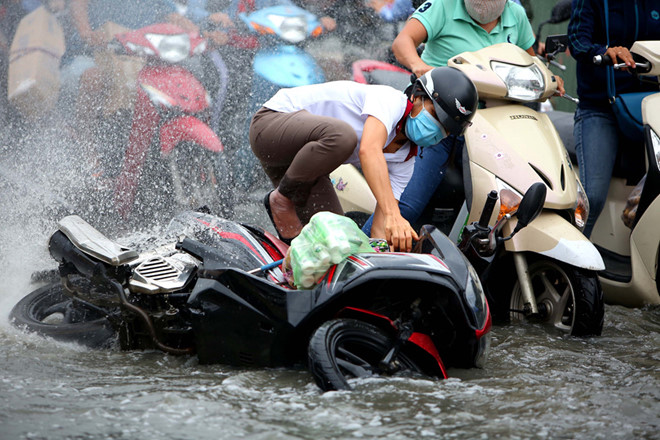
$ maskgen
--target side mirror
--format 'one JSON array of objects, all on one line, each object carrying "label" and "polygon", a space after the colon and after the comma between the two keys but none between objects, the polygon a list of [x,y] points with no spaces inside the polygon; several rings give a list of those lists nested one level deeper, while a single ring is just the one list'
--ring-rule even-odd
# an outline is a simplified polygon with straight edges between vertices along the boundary
[{"label": "side mirror", "polygon": [[569,40],[567,34],[561,34],[559,35],[551,35],[546,38],[545,47],[545,53],[555,55],[562,52],[566,51],[568,47]]},{"label": "side mirror", "polygon": [[518,222],[514,230],[512,235],[528,225],[532,221],[540,215],[544,205],[547,192],[547,188],[545,184],[537,182],[530,187],[524,195],[517,211]]}]

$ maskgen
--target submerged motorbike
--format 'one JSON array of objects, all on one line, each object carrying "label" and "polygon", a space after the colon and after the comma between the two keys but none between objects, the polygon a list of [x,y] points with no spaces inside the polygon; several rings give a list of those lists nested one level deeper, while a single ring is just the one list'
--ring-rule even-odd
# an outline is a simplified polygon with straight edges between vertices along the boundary
[{"label": "submerged motorbike", "polygon": [[[660,304],[660,294],[658,264],[660,249],[660,234],[657,224],[660,219],[660,202],[658,196],[660,192],[660,121],[657,116],[660,105],[660,91],[645,97],[640,108],[630,110],[637,113],[638,120],[643,122],[643,134],[646,158],[646,179],[637,189],[637,196],[631,195],[637,182],[631,182],[625,174],[617,174],[612,178],[605,206],[595,225],[591,238],[603,257],[606,267],[599,274],[607,302],[633,307],[638,307],[647,304]],[[636,61],[637,66],[633,73],[651,78],[660,76],[660,41],[637,41],[630,50]],[[632,207],[635,213],[629,217],[629,225],[625,226],[623,212],[627,216],[630,209],[628,200],[637,198]],[[610,60],[604,60],[603,64],[612,64]],[[624,68],[626,65],[619,65],[614,68]]]},{"label": "submerged motorbike", "polygon": [[220,191],[228,185],[229,176],[223,144],[208,124],[211,117],[211,98],[202,84],[185,63],[200,56],[206,51],[207,41],[195,32],[186,32],[176,25],[161,23],[135,30],[111,32],[116,35],[107,52],[97,57],[97,64],[104,69],[110,80],[104,111],[104,125],[114,127],[128,127],[119,134],[115,129],[101,130],[98,141],[103,147],[104,170],[108,175],[114,204],[124,220],[131,217],[137,209],[143,212],[176,212],[205,205],[226,215],[230,214],[231,204],[228,198],[230,191]]},{"label": "submerged motorbike", "polygon": [[[449,65],[463,71],[476,85],[482,105],[465,134],[465,144],[462,154],[462,168],[450,166],[443,180],[417,225],[429,223],[435,225],[457,243],[480,275],[494,318],[501,321],[526,320],[545,323],[572,335],[599,335],[602,331],[604,311],[603,292],[596,273],[605,267],[598,251],[581,232],[588,212],[588,203],[581,184],[556,131],[547,115],[521,104],[544,101],[556,92],[556,80],[545,64],[513,44],[503,43],[472,52],[462,53],[450,59]],[[522,222],[514,216],[525,193],[537,183],[542,184],[548,193],[538,219],[519,232],[515,231]],[[338,191],[340,199],[345,195]]]},{"label": "submerged motorbike", "polygon": [[245,367],[270,367],[306,365],[322,390],[350,389],[349,378],[410,372],[445,379],[447,367],[469,368],[483,365],[488,352],[491,322],[488,305],[477,275],[453,243],[432,226],[424,228],[415,253],[360,253],[333,265],[313,289],[296,291],[287,282],[280,266],[288,247],[272,235],[256,227],[238,224],[209,214],[186,211],[173,219],[164,238],[143,253],[112,241],[76,215],[63,218],[49,242],[49,252],[58,263],[61,281],[41,288],[22,298],[9,315],[14,325],[58,339],[100,348],[118,342],[122,350],[157,349],[176,355],[196,354],[201,364],[221,363]]}]

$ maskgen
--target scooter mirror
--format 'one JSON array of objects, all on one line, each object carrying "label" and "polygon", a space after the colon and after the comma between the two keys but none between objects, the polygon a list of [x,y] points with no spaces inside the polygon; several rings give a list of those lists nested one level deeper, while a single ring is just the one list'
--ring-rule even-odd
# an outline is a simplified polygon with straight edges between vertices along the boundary
[{"label": "scooter mirror", "polygon": [[517,212],[518,222],[513,232],[515,234],[521,229],[525,227],[532,221],[539,216],[543,208],[545,202],[547,190],[546,185],[540,182],[536,182],[527,191],[523,197]]},{"label": "scooter mirror", "polygon": [[568,36],[565,34],[560,34],[558,35],[551,35],[546,38],[545,47],[545,53],[555,55],[562,52],[566,51],[568,47]]}]

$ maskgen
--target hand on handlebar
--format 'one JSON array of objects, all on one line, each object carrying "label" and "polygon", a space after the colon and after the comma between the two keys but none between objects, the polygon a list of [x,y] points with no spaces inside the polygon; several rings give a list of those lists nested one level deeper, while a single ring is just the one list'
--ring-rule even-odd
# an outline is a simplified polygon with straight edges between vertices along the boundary
[{"label": "hand on handlebar", "polygon": [[387,216],[385,219],[385,238],[390,245],[393,251],[411,252],[413,240],[418,241],[419,237],[415,230],[411,226],[400,214]]},{"label": "hand on handlebar", "polygon": [[[629,67],[634,69],[636,66],[635,62],[628,48],[620,46],[615,46],[607,49],[605,55],[609,56],[614,64],[625,63]],[[622,70],[627,70],[626,68],[622,68]]]},{"label": "hand on handlebar", "polygon": [[560,77],[561,76],[555,75],[555,77],[557,81],[557,91],[559,95],[560,96],[564,96],[565,92],[564,84],[564,80]]}]

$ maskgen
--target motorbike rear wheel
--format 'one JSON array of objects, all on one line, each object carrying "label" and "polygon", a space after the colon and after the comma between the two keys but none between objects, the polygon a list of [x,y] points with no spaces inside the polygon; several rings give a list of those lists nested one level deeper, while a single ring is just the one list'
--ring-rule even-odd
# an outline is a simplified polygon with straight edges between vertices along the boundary
[{"label": "motorbike rear wheel", "polygon": [[[546,310],[542,314],[541,321],[552,326],[562,332],[575,336],[583,336],[600,335],[603,327],[604,313],[604,304],[602,288],[595,272],[583,270],[557,261],[546,259],[541,259],[530,263],[529,270],[535,297],[538,305]],[[526,319],[522,311],[524,303],[519,282],[516,282],[510,295],[510,319],[513,321]]]},{"label": "motorbike rear wheel", "polygon": [[229,219],[233,214],[233,192],[229,164],[225,153],[214,153],[205,149],[200,145],[189,142],[185,142],[178,145],[167,158],[167,162],[173,195],[173,207],[176,212],[193,209],[197,209],[203,206],[207,206],[213,214]]},{"label": "motorbike rear wheel", "polygon": [[[394,340],[381,329],[373,325],[353,319],[337,319],[325,323],[318,328],[311,337],[308,348],[308,354],[309,368],[317,384],[323,391],[340,390],[351,390],[348,379],[372,376],[382,374],[379,363],[394,345]],[[403,353],[399,353],[397,360],[400,366],[400,371],[423,373],[413,360]]]},{"label": "motorbike rear wheel", "polygon": [[64,342],[75,342],[89,347],[96,348],[108,346],[116,339],[116,333],[107,317],[102,311],[66,295],[60,282],[41,287],[23,298],[16,304],[10,313],[9,318],[13,325]]}]

